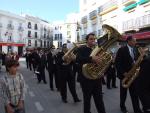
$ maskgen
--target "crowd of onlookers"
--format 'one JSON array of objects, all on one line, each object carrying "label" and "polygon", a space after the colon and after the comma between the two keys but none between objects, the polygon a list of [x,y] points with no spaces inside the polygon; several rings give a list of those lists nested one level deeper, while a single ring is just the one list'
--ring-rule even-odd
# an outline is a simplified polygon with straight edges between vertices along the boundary
[{"label": "crowd of onlookers", "polygon": [[17,52],[7,52],[9,53],[1,52],[0,50],[0,71],[3,65],[4,66],[8,60],[13,59],[18,61],[19,60],[19,56]]}]

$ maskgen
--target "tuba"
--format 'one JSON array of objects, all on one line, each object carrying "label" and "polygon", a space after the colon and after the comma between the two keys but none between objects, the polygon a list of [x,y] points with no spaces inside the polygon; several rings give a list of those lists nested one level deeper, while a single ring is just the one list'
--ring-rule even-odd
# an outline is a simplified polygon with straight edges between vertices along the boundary
[{"label": "tuba", "polygon": [[121,39],[121,35],[120,34],[117,30],[110,26],[106,24],[102,25],[103,30],[107,31],[106,32],[106,34],[98,39],[98,46],[95,47],[95,48],[90,55],[91,57],[94,56],[99,56],[101,58],[102,62],[100,64],[92,63],[85,64],[83,65],[82,70],[84,76],[89,79],[94,79],[92,80],[96,79],[101,78],[108,67],[112,61],[113,60],[112,57],[111,53],[107,52],[107,50],[110,46],[116,42]]},{"label": "tuba", "polygon": [[64,60],[66,64],[70,64],[76,57],[76,55],[74,53],[75,50],[79,47],[86,44],[86,42],[84,40],[83,42],[73,43],[73,47],[67,51],[63,57],[63,61]]},{"label": "tuba", "polygon": [[129,88],[133,81],[138,77],[140,68],[140,65],[142,61],[145,54],[145,50],[144,52],[143,49],[140,47],[139,46],[138,50],[140,54],[140,55],[136,61],[133,66],[129,71],[130,72],[124,73],[125,78],[124,76],[124,79],[122,81],[122,86],[125,88]]}]

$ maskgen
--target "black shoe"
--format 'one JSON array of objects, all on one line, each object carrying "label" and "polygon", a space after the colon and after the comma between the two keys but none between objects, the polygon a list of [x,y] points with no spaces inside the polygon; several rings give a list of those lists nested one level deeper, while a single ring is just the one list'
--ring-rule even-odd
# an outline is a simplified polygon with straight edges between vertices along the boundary
[{"label": "black shoe", "polygon": [[112,88],[119,88],[116,86],[112,86]]},{"label": "black shoe", "polygon": [[74,101],[75,103],[80,102],[82,101],[79,99],[75,99]]},{"label": "black shoe", "polygon": [[62,102],[64,103],[68,103],[68,101],[63,99]]},{"label": "black shoe", "polygon": [[140,110],[135,112],[136,113],[145,113]]},{"label": "black shoe", "polygon": [[45,84],[47,84],[46,80],[44,83]]},{"label": "black shoe", "polygon": [[107,89],[112,89],[109,87],[107,87]]},{"label": "black shoe", "polygon": [[41,82],[42,81],[38,81],[37,84],[40,84]]}]

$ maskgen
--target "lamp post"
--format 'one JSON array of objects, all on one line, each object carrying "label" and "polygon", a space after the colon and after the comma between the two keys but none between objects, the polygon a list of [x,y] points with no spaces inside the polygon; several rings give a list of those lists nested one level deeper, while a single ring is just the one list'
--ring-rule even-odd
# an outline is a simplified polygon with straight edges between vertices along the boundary
[{"label": "lamp post", "polygon": [[80,40],[80,30],[81,28],[78,22],[77,23],[77,30],[76,28],[77,36],[77,40],[75,41],[79,42]]}]

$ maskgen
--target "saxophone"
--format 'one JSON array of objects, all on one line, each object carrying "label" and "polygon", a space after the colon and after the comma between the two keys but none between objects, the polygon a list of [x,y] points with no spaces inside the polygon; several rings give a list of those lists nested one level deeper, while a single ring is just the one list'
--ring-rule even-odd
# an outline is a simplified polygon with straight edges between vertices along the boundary
[{"label": "saxophone", "polygon": [[[100,57],[102,62],[100,64],[92,63],[84,64],[82,68],[83,75],[87,78],[90,79],[94,79],[92,80],[96,79],[101,78],[108,67],[112,61],[112,56],[110,52],[107,52],[107,50],[110,46],[116,42],[121,39],[121,35],[120,34],[117,30],[110,26],[106,24],[102,25],[103,30],[106,30],[106,34],[97,40],[102,42],[102,44],[98,44],[95,49],[94,49],[90,55],[91,57],[94,56],[98,56]],[[105,41],[105,42],[102,41],[106,40]]]},{"label": "saxophone", "polygon": [[81,46],[86,44],[86,42],[84,40],[83,42],[73,43],[73,47],[67,51],[66,50],[64,57],[63,55],[63,60],[64,60],[66,64],[70,64],[72,61],[76,59],[76,55],[73,53],[75,49],[76,49]]},{"label": "saxophone", "polygon": [[133,66],[129,71],[130,72],[124,73],[125,78],[124,76],[124,79],[122,81],[122,86],[125,88],[129,88],[133,81],[138,77],[140,68],[140,65],[143,59],[143,57],[145,54],[145,53],[141,47],[139,47],[138,50],[140,54],[140,55],[136,61]]}]

